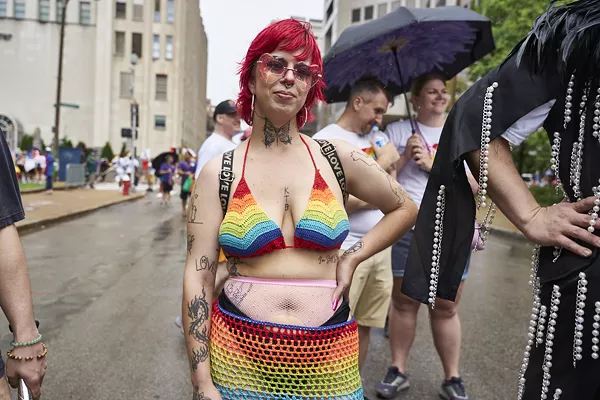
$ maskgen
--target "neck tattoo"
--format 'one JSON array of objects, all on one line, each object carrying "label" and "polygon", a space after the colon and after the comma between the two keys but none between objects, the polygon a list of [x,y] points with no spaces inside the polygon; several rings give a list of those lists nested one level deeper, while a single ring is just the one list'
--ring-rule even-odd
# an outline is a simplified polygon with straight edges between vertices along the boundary
[{"label": "neck tattoo", "polygon": [[263,142],[266,147],[270,147],[275,141],[280,142],[284,144],[291,144],[290,127],[290,121],[279,128],[275,127],[274,125],[268,118],[264,117],[265,123],[263,128],[264,136]]}]

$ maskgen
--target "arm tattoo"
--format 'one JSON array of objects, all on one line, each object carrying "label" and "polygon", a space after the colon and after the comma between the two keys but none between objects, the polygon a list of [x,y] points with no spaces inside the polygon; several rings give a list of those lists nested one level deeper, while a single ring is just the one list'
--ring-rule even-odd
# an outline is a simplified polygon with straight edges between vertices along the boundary
[{"label": "arm tattoo", "polygon": [[216,275],[218,263],[218,261],[216,261],[210,262],[208,256],[204,255],[199,259],[195,259],[196,270],[199,271],[203,271],[208,269],[213,275]]},{"label": "arm tattoo", "polygon": [[192,400],[212,400],[208,397],[204,396],[204,392],[200,392],[199,386],[195,386]]},{"label": "arm tattoo", "polygon": [[352,160],[362,162],[368,166],[377,168],[381,173],[385,174],[387,180],[391,190],[398,199],[398,205],[401,206],[405,201],[409,194],[399,185],[397,181],[388,174],[380,165],[375,162],[367,162],[367,160],[371,161],[372,159],[367,155],[363,152],[353,151],[351,153]]},{"label": "arm tattoo", "polygon": [[204,224],[200,221],[196,221],[196,218],[197,208],[195,204],[196,199],[198,198],[198,194],[195,193],[195,188],[190,200],[190,205],[188,223],[197,224]]},{"label": "arm tattoo", "polygon": [[360,240],[347,250],[343,253],[343,256],[346,256],[358,253],[359,252],[363,249],[364,245],[363,241],[361,240]]},{"label": "arm tattoo", "polygon": [[263,142],[266,147],[270,147],[275,141],[280,142],[284,144],[291,144],[290,127],[290,121],[279,128],[276,128],[272,122],[268,118],[264,117],[265,123],[263,128],[264,136]]},{"label": "arm tattoo", "polygon": [[244,276],[238,272],[238,265],[242,263],[240,259],[236,257],[232,257],[227,259],[227,269],[230,276]]},{"label": "arm tattoo", "polygon": [[192,349],[192,356],[191,363],[193,371],[196,371],[200,363],[207,361],[209,354],[209,333],[208,328],[205,323],[209,318],[209,306],[206,300],[206,292],[204,287],[202,287],[202,297],[195,296],[188,306],[188,316],[190,317],[191,321],[188,334],[200,344],[200,347]]},{"label": "arm tattoo", "polygon": [[193,235],[188,234],[187,237],[187,245],[188,255],[189,253],[191,256],[191,252],[193,245],[193,243],[195,239],[195,236]]},{"label": "arm tattoo", "polygon": [[328,263],[326,264],[333,263],[337,264],[338,262],[339,257],[338,254],[332,254],[334,255],[320,256],[318,257],[319,264]]},{"label": "arm tattoo", "polygon": [[288,199],[290,195],[287,187],[284,187],[284,191],[285,205],[285,211],[288,211],[289,209]]}]

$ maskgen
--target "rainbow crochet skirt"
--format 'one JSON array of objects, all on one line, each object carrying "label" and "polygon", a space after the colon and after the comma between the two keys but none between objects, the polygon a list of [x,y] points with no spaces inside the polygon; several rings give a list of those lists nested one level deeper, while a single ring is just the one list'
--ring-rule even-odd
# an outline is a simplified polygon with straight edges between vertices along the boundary
[{"label": "rainbow crochet skirt", "polygon": [[224,311],[215,300],[213,307],[211,334],[211,369],[212,379],[224,400],[246,399],[251,400],[316,399],[347,400],[363,400],[364,396],[358,366],[358,335],[357,326],[354,320],[331,326],[311,328],[253,321]]}]

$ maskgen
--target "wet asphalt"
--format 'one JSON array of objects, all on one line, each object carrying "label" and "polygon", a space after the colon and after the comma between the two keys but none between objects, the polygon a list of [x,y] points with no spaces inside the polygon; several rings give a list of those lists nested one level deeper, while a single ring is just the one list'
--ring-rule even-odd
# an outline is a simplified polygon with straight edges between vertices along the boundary
[{"label": "wet asphalt", "polygon": [[[185,223],[180,214],[179,199],[174,195],[172,208],[162,208],[154,194],[138,201],[115,206],[26,235],[22,239],[30,270],[36,316],[49,349],[47,375],[43,385],[43,398],[55,400],[81,399],[104,400],[191,399],[191,390],[183,336],[173,322],[181,309],[181,292],[185,250]],[[463,332],[461,372],[471,400],[503,400],[515,398],[517,377],[525,342],[531,306],[530,290],[527,284],[532,246],[524,240],[492,235],[485,251],[474,255],[460,307]],[[438,399],[437,390],[443,377],[442,367],[432,342],[426,309],[422,307],[415,341],[409,358],[408,372],[412,388],[396,397],[405,400]],[[363,378],[367,397],[374,400],[374,387],[383,376],[390,361],[389,344],[382,330],[375,330]],[[0,348],[6,351],[11,337],[3,318],[0,322]]]}]

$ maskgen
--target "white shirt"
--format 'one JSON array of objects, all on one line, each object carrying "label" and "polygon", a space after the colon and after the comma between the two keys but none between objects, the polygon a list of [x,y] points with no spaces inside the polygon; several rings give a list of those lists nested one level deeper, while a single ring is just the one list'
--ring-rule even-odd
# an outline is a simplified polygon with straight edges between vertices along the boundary
[{"label": "white shirt", "polygon": [[[342,249],[346,250],[351,247],[357,242],[382,219],[384,215],[380,210],[375,209],[373,210],[359,210],[349,215],[350,230],[347,237],[342,245]],[[348,131],[336,124],[332,124],[327,126],[313,136],[314,139],[325,139],[327,140],[336,139],[345,141],[349,143],[371,155],[374,154],[370,141],[373,135],[369,134],[362,136],[356,133]]]},{"label": "white shirt", "polygon": [[536,108],[518,120],[505,131],[502,135],[508,142],[515,146],[519,145],[542,126],[556,101],[556,99],[554,99]]},{"label": "white shirt", "polygon": [[207,162],[211,159],[237,147],[237,145],[231,141],[220,135],[212,133],[202,144],[198,152],[198,159],[195,174],[195,179],[197,179],[201,170]]},{"label": "white shirt", "polygon": [[[411,157],[397,175],[397,180],[419,207],[421,203],[428,181],[429,173],[420,168]],[[408,139],[413,135],[409,119],[392,123],[387,126],[386,132],[390,140],[396,147],[400,154],[404,153]],[[437,151],[438,145],[443,127],[429,127],[418,122],[414,121],[418,125],[417,134],[421,131],[421,138],[424,143],[425,147],[430,153],[433,159]]]}]

